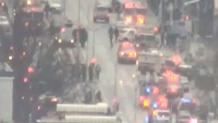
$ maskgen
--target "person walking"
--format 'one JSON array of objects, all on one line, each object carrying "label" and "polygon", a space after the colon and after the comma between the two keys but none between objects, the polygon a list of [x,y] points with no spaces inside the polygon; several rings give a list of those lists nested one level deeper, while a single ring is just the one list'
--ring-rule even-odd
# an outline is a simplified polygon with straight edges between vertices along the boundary
[{"label": "person walking", "polygon": [[112,26],[111,26],[108,31],[109,37],[111,48],[113,47],[113,41],[112,43],[113,39],[113,30]]},{"label": "person walking", "polygon": [[119,31],[117,27],[114,29],[114,30],[115,39],[116,43],[119,36]]}]

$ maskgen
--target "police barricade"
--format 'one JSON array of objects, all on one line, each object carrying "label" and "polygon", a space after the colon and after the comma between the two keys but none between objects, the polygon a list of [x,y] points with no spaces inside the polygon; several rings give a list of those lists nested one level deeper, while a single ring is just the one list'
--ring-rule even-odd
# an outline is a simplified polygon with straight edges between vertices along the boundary
[{"label": "police barricade", "polygon": [[105,103],[100,103],[96,104],[92,104],[90,105],[84,104],[57,104],[56,109],[57,112],[77,113],[85,113],[88,114],[86,113],[94,114],[92,113],[97,114],[106,114],[108,113],[109,105]]},{"label": "police barricade", "polygon": [[65,119],[59,120],[55,119],[57,120],[53,119],[41,120],[37,120],[37,123],[120,123],[123,121],[118,120],[118,118],[114,116],[91,116],[93,115],[87,116],[80,116],[82,115],[78,116],[74,115],[70,116],[69,114],[69,116],[65,116]]}]

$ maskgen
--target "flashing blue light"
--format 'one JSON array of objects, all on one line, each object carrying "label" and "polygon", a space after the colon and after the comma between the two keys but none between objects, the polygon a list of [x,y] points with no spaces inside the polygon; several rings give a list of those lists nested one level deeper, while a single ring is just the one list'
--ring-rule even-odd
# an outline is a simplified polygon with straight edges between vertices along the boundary
[{"label": "flashing blue light", "polygon": [[157,104],[155,102],[153,105],[153,108],[157,108]]},{"label": "flashing blue light", "polygon": [[183,98],[182,101],[184,103],[191,103],[191,101],[192,100],[188,99]]},{"label": "flashing blue light", "polygon": [[151,89],[150,88],[146,88],[146,92],[149,93],[151,92]]},{"label": "flashing blue light", "polygon": [[145,117],[145,122],[149,122],[149,118],[147,117]]}]

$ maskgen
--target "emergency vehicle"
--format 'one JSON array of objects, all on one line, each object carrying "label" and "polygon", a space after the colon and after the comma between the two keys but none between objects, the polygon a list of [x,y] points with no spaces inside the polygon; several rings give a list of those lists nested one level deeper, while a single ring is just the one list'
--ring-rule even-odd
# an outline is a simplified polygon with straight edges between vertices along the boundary
[{"label": "emergency vehicle", "polygon": [[[57,104],[56,109],[56,113],[59,114],[59,118],[44,118],[37,120],[38,123],[48,122],[52,122],[57,123],[61,121],[59,119],[62,121],[74,123],[79,123],[77,122],[84,123],[101,123],[99,122],[106,123],[121,123],[121,121],[119,117],[107,114],[110,112],[108,104],[104,103],[99,103],[97,104]],[[85,114],[87,115],[84,115]]]},{"label": "emergency vehicle", "polygon": [[121,17],[125,20],[123,21],[126,21],[133,24],[145,24],[145,18],[147,10],[147,5],[142,5],[142,3],[138,1],[133,1],[135,2],[131,1],[132,2],[128,1],[124,3],[123,10],[120,16]]},{"label": "emergency vehicle", "polygon": [[158,73],[161,71],[161,67],[164,60],[163,54],[157,50],[151,50],[149,51],[142,51],[138,52],[138,58],[136,62],[136,64],[138,68],[139,71],[145,71],[154,72],[154,71]]},{"label": "emergency vehicle", "polygon": [[22,11],[19,13],[22,18],[22,22],[23,28],[25,32],[25,34],[34,35],[34,36],[39,35],[43,33],[44,23],[45,20],[43,8],[41,4],[34,1],[34,2],[30,0],[28,0],[24,2],[22,6]]},{"label": "emergency vehicle", "polygon": [[137,31],[135,28],[128,27],[130,28],[124,28],[119,30],[119,34],[118,41],[121,42],[126,41],[124,40],[129,39],[127,40],[132,42],[134,39],[135,35]]},{"label": "emergency vehicle", "polygon": [[[169,109],[156,109],[152,111],[152,117],[154,122],[162,122],[167,123],[172,122],[172,115]],[[149,117],[145,117],[145,122],[148,123],[149,123]]]},{"label": "emergency vehicle", "polygon": [[126,42],[121,42],[123,43],[119,44],[117,56],[117,59],[119,63],[124,63],[122,62],[127,61],[134,62],[134,64],[137,58],[137,54],[134,46],[131,42],[125,41]]}]

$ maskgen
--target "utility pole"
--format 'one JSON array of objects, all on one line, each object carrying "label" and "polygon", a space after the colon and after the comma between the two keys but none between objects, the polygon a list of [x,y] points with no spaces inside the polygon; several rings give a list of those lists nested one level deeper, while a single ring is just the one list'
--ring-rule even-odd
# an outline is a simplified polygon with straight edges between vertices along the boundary
[{"label": "utility pole", "polygon": [[78,0],[78,23],[77,36],[77,54],[76,63],[78,67],[80,63],[80,45],[79,47],[80,39],[80,0]]},{"label": "utility pole", "polygon": [[117,63],[115,63],[115,70],[114,83],[114,97],[118,98],[117,97]]}]

